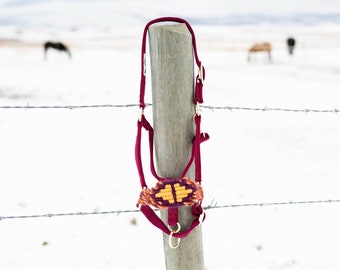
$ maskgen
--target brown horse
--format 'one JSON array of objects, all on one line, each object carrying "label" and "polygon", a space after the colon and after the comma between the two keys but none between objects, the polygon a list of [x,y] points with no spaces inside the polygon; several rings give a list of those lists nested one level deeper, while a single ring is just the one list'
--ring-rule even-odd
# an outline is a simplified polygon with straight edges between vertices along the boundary
[{"label": "brown horse", "polygon": [[43,46],[44,46],[44,50],[45,60],[47,59],[47,50],[50,48],[52,48],[62,52],[66,52],[69,56],[71,59],[71,53],[69,49],[63,43],[57,42],[52,42],[48,41],[46,42],[45,42]]},{"label": "brown horse", "polygon": [[251,59],[251,55],[252,53],[263,52],[267,52],[268,54],[268,58],[270,62],[271,60],[271,52],[272,48],[270,43],[268,42],[264,42],[262,43],[255,43],[248,51],[248,63]]}]

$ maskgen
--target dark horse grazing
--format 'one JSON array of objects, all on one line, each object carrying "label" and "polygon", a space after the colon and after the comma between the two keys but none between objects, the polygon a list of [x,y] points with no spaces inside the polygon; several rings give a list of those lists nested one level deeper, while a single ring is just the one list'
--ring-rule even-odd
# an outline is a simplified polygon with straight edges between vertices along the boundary
[{"label": "dark horse grazing", "polygon": [[293,52],[296,42],[294,38],[291,37],[287,39],[287,44],[290,56],[291,55],[293,54]]},{"label": "dark horse grazing", "polygon": [[66,52],[69,56],[71,59],[71,54],[69,49],[62,43],[58,42],[51,42],[49,41],[44,43],[44,49],[45,59],[47,59],[47,50],[50,48],[52,48],[62,52]]}]

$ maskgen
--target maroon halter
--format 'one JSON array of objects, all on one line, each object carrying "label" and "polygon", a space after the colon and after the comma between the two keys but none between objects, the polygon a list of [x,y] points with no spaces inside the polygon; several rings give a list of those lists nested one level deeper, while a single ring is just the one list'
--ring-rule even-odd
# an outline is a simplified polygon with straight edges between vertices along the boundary
[{"label": "maroon halter", "polygon": [[[156,172],[154,165],[153,152],[153,128],[144,116],[144,109],[146,105],[144,101],[145,91],[145,78],[146,72],[145,68],[146,62],[146,42],[148,29],[150,25],[161,22],[172,21],[170,22],[184,23],[192,35],[192,39],[195,61],[199,69],[198,75],[196,77],[194,98],[193,102],[196,106],[196,112],[194,119],[196,126],[195,136],[192,143],[192,151],[191,156],[181,175],[178,179],[178,181],[184,182],[185,176],[194,160],[195,162],[195,185],[201,185],[201,170],[200,147],[200,143],[209,139],[209,135],[200,131],[201,116],[199,113],[199,104],[203,102],[202,92],[205,75],[205,71],[197,55],[196,42],[194,33],[188,22],[180,18],[172,17],[163,17],[150,21],[145,27],[142,40],[141,61],[141,71],[140,94],[139,101],[140,103],[141,115],[137,123],[137,132],[135,148],[135,157],[137,168],[139,175],[142,192],[148,189],[144,176],[141,155],[141,140],[143,127],[148,132],[149,138],[150,164],[150,168],[153,175],[159,182],[159,187],[171,180],[167,178],[160,177]],[[164,232],[172,237],[181,238],[186,236],[198,225],[204,220],[205,214],[200,201],[191,206],[194,219],[190,227],[185,231],[181,232],[178,220],[178,205],[168,208],[168,227],[164,223],[147,203],[142,203],[141,199],[137,205],[141,211],[152,224]],[[171,230],[169,226],[178,227],[177,230]]]}]

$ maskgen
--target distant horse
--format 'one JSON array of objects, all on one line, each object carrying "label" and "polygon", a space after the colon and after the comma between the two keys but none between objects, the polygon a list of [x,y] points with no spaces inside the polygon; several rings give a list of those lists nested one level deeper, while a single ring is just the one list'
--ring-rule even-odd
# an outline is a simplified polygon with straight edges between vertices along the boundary
[{"label": "distant horse", "polygon": [[58,51],[67,53],[71,59],[71,53],[69,49],[62,43],[58,42],[53,42],[47,41],[49,42],[45,42],[43,46],[44,46],[44,51],[45,59],[47,59],[47,51],[50,47],[51,48],[58,50]]},{"label": "distant horse", "polygon": [[251,59],[251,55],[252,53],[263,52],[267,52],[268,54],[268,58],[270,62],[271,60],[271,49],[272,51],[271,44],[268,42],[265,42],[261,43],[255,43],[248,51],[248,61],[249,63]]},{"label": "distant horse", "polygon": [[293,52],[296,42],[294,38],[291,37],[287,39],[287,44],[290,56],[291,55],[293,54]]}]

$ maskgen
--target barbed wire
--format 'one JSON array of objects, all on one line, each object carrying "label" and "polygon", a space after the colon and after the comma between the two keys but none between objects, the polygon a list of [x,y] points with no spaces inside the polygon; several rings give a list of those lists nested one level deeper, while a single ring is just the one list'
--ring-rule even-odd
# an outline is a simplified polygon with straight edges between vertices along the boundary
[{"label": "barbed wire", "polygon": [[[265,112],[274,111],[290,112],[297,113],[334,113],[336,114],[340,112],[340,110],[336,108],[332,109],[313,109],[307,108],[303,109],[291,108],[269,107],[265,106],[266,107],[254,107],[232,106],[221,106],[201,105],[200,108],[203,108],[213,110],[246,111],[261,111]],[[33,106],[28,104],[20,106],[14,105],[15,106],[7,105],[1,105],[0,109],[23,109],[27,110],[32,109],[71,109],[69,110],[78,109],[101,108],[123,108],[138,107],[141,105],[131,103],[133,104],[101,104],[79,105],[41,105]],[[153,105],[147,102],[146,106],[151,106]]]},{"label": "barbed wire", "polygon": [[330,199],[326,200],[314,200],[298,201],[294,201],[274,202],[264,202],[254,203],[234,204],[218,205],[217,202],[212,201],[209,205],[204,207],[205,210],[215,209],[224,208],[229,208],[250,207],[255,207],[274,206],[287,205],[308,204],[321,204],[336,203],[340,203],[340,199]]},{"label": "barbed wire", "polygon": [[46,218],[72,216],[79,216],[98,215],[105,215],[114,214],[118,215],[122,213],[135,213],[141,211],[138,209],[134,210],[123,210],[103,211],[83,212],[79,211],[79,212],[59,213],[40,214],[26,215],[20,215],[4,216],[0,216],[0,222],[1,220],[10,219],[22,219],[41,218]]},{"label": "barbed wire", "polygon": [[[329,199],[327,200],[317,200],[295,201],[271,202],[248,203],[240,204],[232,204],[218,205],[216,201],[213,200],[209,205],[203,207],[204,211],[208,210],[226,208],[230,208],[253,207],[258,207],[288,205],[311,204],[321,204],[340,203],[340,199]],[[44,218],[61,217],[78,216],[101,215],[111,215],[113,214],[119,216],[120,214],[131,213],[136,213],[140,212],[139,208],[134,210],[120,210],[104,211],[82,212],[56,213],[43,214],[23,215],[0,216],[0,220],[13,219],[23,219]],[[158,208],[153,210],[158,211]]]},{"label": "barbed wire", "polygon": [[[82,105],[46,105],[34,106],[27,104],[28,105],[18,106],[10,106],[4,105],[0,106],[0,109],[26,109],[24,110],[33,109],[78,109],[99,108],[120,108],[139,107],[139,104],[102,104]],[[147,106],[151,105],[152,104],[147,104]]]},{"label": "barbed wire", "polygon": [[[82,105],[47,105],[33,106],[28,104],[23,106],[10,106],[4,105],[0,106],[0,109],[77,109],[100,108],[122,108],[139,107],[139,104],[104,104]],[[226,106],[216,106],[202,105],[199,107],[212,110],[227,110],[232,111],[236,110],[255,111],[279,111],[290,112],[307,113],[311,112],[316,113],[338,113],[340,110],[336,109],[296,109],[268,107],[259,108],[255,107]],[[84,212],[63,213],[45,214],[23,215],[0,216],[0,220],[11,219],[44,218],[70,216],[104,215],[113,214],[118,215],[122,213],[135,213],[140,211],[137,209],[135,210],[120,210],[106,211]],[[306,204],[335,203],[340,203],[340,199],[331,200],[332,200],[288,201],[284,202],[254,203],[237,204],[219,205],[213,202],[209,205],[204,207],[205,210],[224,208],[252,207],[259,206],[274,206],[283,205]],[[146,106],[153,106],[147,103]]]},{"label": "barbed wire", "polygon": [[200,107],[213,110],[225,110],[234,111],[238,110],[249,111],[261,111],[265,112],[272,111],[281,111],[285,112],[304,113],[308,113],[312,112],[313,113],[336,113],[340,112],[337,108],[333,109],[307,109],[309,108],[303,109],[286,108],[272,107],[251,107],[231,106],[215,106],[203,105]]}]

